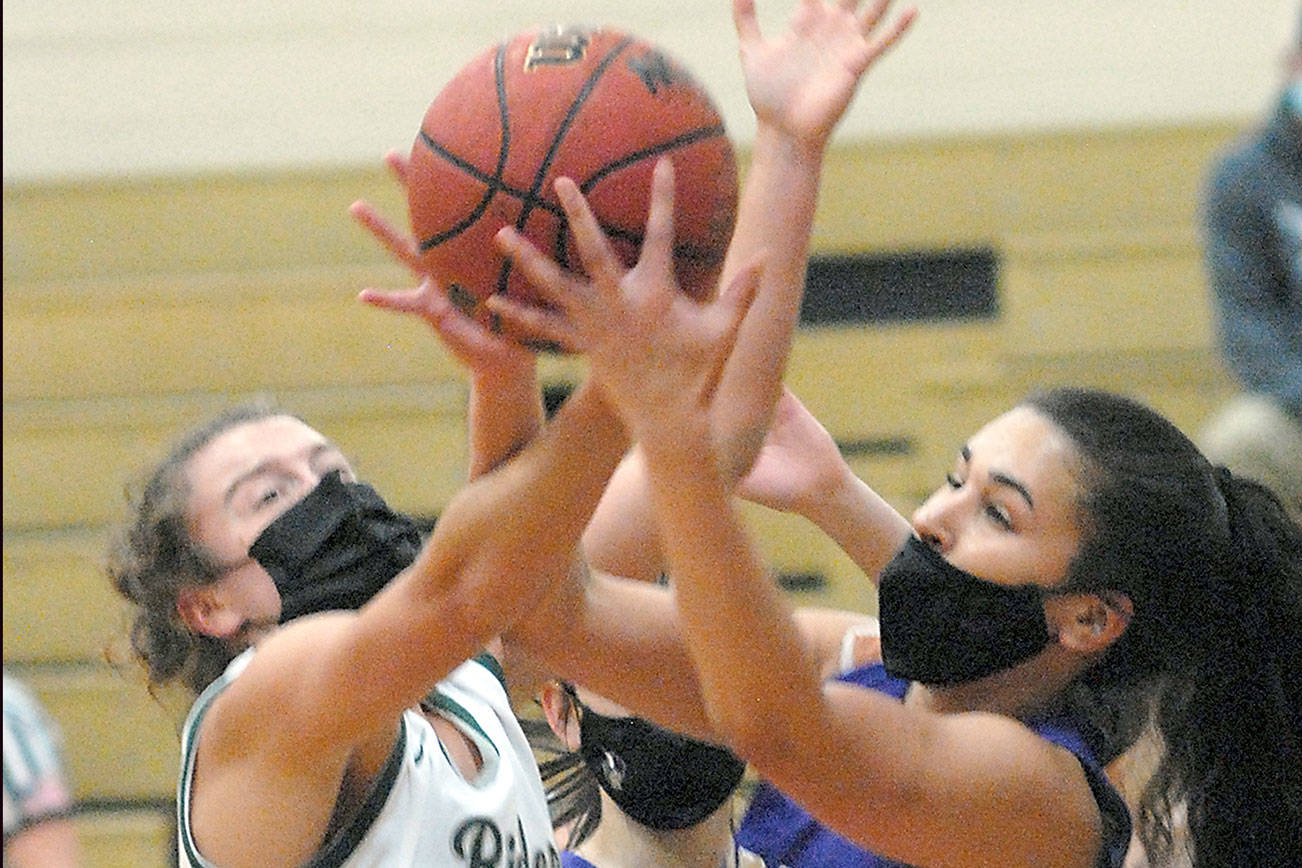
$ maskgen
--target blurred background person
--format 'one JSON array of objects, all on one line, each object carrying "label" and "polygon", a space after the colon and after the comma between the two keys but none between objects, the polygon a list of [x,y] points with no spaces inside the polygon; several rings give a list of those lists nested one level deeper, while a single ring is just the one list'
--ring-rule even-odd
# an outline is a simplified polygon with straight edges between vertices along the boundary
[{"label": "blurred background person", "polygon": [[1218,412],[1201,435],[1207,457],[1270,487],[1279,495],[1295,520],[1302,521],[1302,7],[1297,27],[1286,56],[1284,84],[1272,114],[1256,129],[1236,143],[1215,162],[1208,178],[1203,213],[1206,264],[1214,301],[1219,340],[1227,365],[1243,390]]},{"label": "blurred background person", "polygon": [[61,733],[30,690],[6,671],[3,676],[3,863],[6,868],[78,868],[84,864],[82,851],[71,818],[74,802],[63,768],[61,750]]}]

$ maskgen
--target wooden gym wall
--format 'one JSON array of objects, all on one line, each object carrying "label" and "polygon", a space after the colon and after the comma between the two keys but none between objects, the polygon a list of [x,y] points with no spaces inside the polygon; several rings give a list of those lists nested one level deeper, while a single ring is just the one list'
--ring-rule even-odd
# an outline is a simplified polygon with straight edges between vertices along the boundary
[{"label": "wooden gym wall", "polygon": [[[137,677],[110,669],[101,653],[126,623],[100,569],[108,527],[123,516],[122,486],[182,430],[242,396],[269,394],[335,439],[397,508],[435,514],[462,482],[465,464],[465,384],[456,366],[419,324],[361,307],[353,298],[363,285],[405,286],[407,279],[347,217],[346,205],[363,196],[401,220],[404,203],[379,168],[292,173],[203,175],[112,182],[8,185],[4,190],[3,396],[4,660],[32,683],[70,736],[67,753],[79,796],[94,808],[82,820],[98,866],[169,864],[170,805],[177,758],[176,722],[148,697]],[[999,258],[999,312],[994,319],[809,329],[798,335],[787,381],[840,441],[903,441],[907,450],[853,457],[856,469],[906,512],[939,483],[962,439],[1034,385],[1072,382],[1114,389],[1148,400],[1192,433],[1231,389],[1215,351],[1195,218],[1198,187],[1212,154],[1241,129],[1226,123],[1065,133],[926,139],[838,147],[827,166],[814,243],[815,254],[992,247]],[[802,521],[748,509],[776,570],[827,579],[811,600],[871,610],[874,597],[848,560]],[[549,383],[571,383],[582,373],[576,359],[549,359],[543,364]]]}]

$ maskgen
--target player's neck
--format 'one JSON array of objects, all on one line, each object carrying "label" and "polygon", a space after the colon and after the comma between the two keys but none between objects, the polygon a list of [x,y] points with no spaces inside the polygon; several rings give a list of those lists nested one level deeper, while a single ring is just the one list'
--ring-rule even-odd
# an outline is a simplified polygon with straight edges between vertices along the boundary
[{"label": "player's neck", "polygon": [[670,831],[653,830],[634,822],[621,812],[603,792],[603,809],[602,820],[595,832],[574,851],[598,868],[634,868],[651,864],[661,868],[733,868],[735,850],[730,822],[730,803],[700,824],[689,829]]}]

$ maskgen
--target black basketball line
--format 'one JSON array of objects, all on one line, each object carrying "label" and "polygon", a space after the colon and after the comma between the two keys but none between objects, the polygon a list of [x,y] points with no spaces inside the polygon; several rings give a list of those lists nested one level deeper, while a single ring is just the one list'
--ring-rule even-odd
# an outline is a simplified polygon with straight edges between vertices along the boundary
[{"label": "black basketball line", "polygon": [[[485,184],[485,193],[478,204],[467,217],[449,229],[420,242],[419,248],[422,253],[459,234],[477,221],[487,209],[501,184],[501,178],[507,161],[510,143],[510,135],[504,85],[504,65],[507,43],[499,43],[494,59],[494,78],[498,105],[500,137],[498,161],[491,179],[481,178]],[[420,138],[434,153],[445,157],[455,165],[462,164],[461,168],[468,170],[473,168],[439,146],[421,128]],[[480,174],[475,170],[472,175]]]},{"label": "black basketball line", "polygon": [[[697,142],[725,135],[723,124],[715,124],[689,131],[673,138],[629,154],[599,169],[579,185],[581,191],[586,195],[602,180],[615,172],[648,158],[687,147]],[[674,257],[705,261],[718,260],[721,254],[711,248],[702,249],[689,243],[674,244]],[[643,238],[642,233],[620,227],[611,227],[601,224],[607,235],[628,241],[640,249]],[[563,230],[556,241],[554,258],[558,262],[568,261],[567,238]]]},{"label": "black basketball line", "polygon": [[[500,194],[512,196],[522,201],[531,201],[534,208],[545,211],[563,221],[565,217],[563,208],[538,196],[531,196],[529,192],[504,183],[452,153],[429,137],[422,131],[420,135],[422,141],[433,153]],[[420,245],[422,253],[450,239],[472,225],[481,210],[473,216],[462,220],[454,227],[432,237]],[[640,247],[643,236],[641,232],[610,224],[599,219],[598,222],[604,233],[613,239],[626,241]],[[697,258],[707,257],[715,254],[701,251],[689,244],[682,244],[675,247],[676,255]],[[591,188],[591,179],[583,186]],[[609,173],[608,168],[602,170],[603,176]]]},{"label": "black basketball line", "polygon": [[[516,223],[516,230],[522,232],[532,211],[531,202],[538,200],[545,179],[565,137],[575,121],[579,111],[604,73],[621,53],[634,41],[632,37],[625,37],[612,47],[591,72],[572,102],[549,148],[536,173],[530,191],[530,197],[524,201]],[[513,263],[505,259],[500,270],[497,287],[499,293],[505,292]],[[559,241],[565,237],[566,222],[562,218],[557,234],[558,244],[553,246],[559,250]],[[568,266],[568,260],[558,256],[556,261],[563,266]]]},{"label": "black basketball line", "polygon": [[631,153],[599,169],[580,184],[580,189],[585,195],[603,179],[613,173],[647,158],[683,148],[700,141],[723,136],[726,133],[722,124],[715,124],[686,132],[668,140]]},{"label": "black basketball line", "polygon": [[[530,192],[503,182],[499,177],[481,170],[465,159],[456,155],[429,137],[423,130],[418,134],[423,144],[435,155],[472,178],[491,188],[494,192],[509,195],[523,201],[530,200]],[[563,216],[563,209],[558,205],[551,203],[540,197],[534,197],[533,207],[546,210],[557,216]],[[450,232],[441,233],[439,237],[454,234]],[[445,236],[440,240],[448,240]]]}]

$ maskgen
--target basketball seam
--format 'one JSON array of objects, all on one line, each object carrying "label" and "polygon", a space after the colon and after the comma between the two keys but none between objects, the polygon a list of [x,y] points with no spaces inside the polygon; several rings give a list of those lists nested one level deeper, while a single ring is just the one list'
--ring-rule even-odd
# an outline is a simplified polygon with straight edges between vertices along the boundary
[{"label": "basketball seam", "polygon": [[[634,41],[632,37],[624,37],[610,49],[589,75],[572,102],[536,174],[530,192],[535,197],[539,195],[544,181],[564,139],[597,83],[618,57]],[[569,260],[565,242],[567,221],[561,219],[553,245],[554,258],[562,265],[568,267]],[[505,292],[512,264],[506,260],[499,275],[498,292]],[[517,219],[517,230],[522,231],[532,211],[526,201]]]},{"label": "basketball seam", "polygon": [[458,158],[437,144],[422,128],[419,136],[430,150],[474,176],[479,175],[485,186],[485,194],[473,210],[461,221],[449,229],[419,242],[419,249],[423,253],[459,234],[480,219],[497,193],[503,188],[502,177],[508,157],[510,144],[509,115],[506,105],[504,77],[504,59],[508,43],[499,43],[494,60],[494,78],[498,102],[500,135],[498,161],[492,177],[483,176],[476,168]]},{"label": "basketball seam", "polygon": [[585,195],[603,179],[613,173],[647,158],[683,148],[695,143],[724,135],[724,127],[720,124],[715,124],[686,132],[668,140],[628,154],[601,168],[580,184],[580,189]]}]

